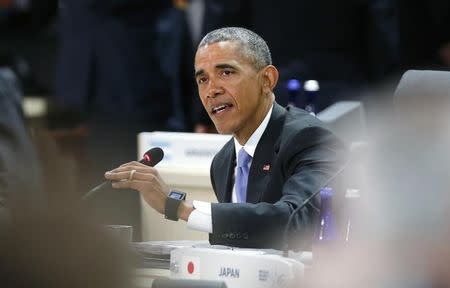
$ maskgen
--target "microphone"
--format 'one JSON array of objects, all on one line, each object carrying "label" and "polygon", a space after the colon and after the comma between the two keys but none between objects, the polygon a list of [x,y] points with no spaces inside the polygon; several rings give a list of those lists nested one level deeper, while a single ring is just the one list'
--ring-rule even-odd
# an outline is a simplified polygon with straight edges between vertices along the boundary
[{"label": "microphone", "polygon": [[[159,163],[163,158],[164,157],[164,153],[162,149],[158,147],[155,147],[150,149],[145,153],[144,154],[142,158],[139,162],[148,166],[153,167]],[[110,187],[111,183],[111,181],[107,180],[92,189],[85,194],[81,199],[86,200],[90,198],[94,194],[98,191],[104,189],[102,188]]]},{"label": "microphone", "polygon": [[159,163],[163,158],[164,157],[164,153],[162,149],[158,147],[155,147],[150,149],[145,153],[144,154],[142,158],[139,162],[148,166],[153,167]]}]

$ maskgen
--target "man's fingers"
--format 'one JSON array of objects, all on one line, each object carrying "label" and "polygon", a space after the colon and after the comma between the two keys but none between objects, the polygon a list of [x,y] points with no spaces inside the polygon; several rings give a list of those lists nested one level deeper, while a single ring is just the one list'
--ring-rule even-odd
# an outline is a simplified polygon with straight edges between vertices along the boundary
[{"label": "man's fingers", "polygon": [[[131,169],[130,171],[118,172],[106,172],[105,174],[105,178],[112,181],[122,181],[127,180],[129,179],[131,174]],[[133,179],[134,177],[136,175],[133,175]],[[137,172],[133,173],[136,174]]]},{"label": "man's fingers", "polygon": [[152,167],[141,164],[142,165],[130,165],[132,164],[125,166],[121,166],[112,170],[107,172],[112,173],[124,172],[128,171],[135,170],[138,172],[145,173],[156,173],[156,169]]},{"label": "man's fingers", "polygon": [[132,162],[125,163],[119,166],[120,167],[134,166],[138,165],[137,166],[143,165],[141,166],[147,166],[137,161],[130,161]]},{"label": "man's fingers", "polygon": [[[132,169],[128,171],[118,172],[109,172],[105,173],[105,178],[109,180],[116,181],[129,181]],[[152,173],[147,171],[145,172],[139,172],[139,170],[136,170],[133,175],[131,180],[139,180],[150,181],[154,179],[155,175]]]}]

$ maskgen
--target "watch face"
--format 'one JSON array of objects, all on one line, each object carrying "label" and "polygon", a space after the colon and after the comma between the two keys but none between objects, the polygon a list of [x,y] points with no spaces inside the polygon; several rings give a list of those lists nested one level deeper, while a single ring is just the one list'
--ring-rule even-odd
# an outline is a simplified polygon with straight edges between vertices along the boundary
[{"label": "watch face", "polygon": [[175,191],[172,191],[171,193],[170,191],[169,197],[180,200],[183,200],[184,199],[184,195],[186,194]]}]

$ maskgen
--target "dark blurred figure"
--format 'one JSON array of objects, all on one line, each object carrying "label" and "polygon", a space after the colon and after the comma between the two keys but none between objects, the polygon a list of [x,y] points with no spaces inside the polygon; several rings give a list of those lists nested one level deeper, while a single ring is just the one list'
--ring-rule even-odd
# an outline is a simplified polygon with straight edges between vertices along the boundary
[{"label": "dark blurred figure", "polygon": [[64,109],[76,112],[92,126],[99,125],[114,127],[118,131],[121,126],[136,131],[151,131],[157,129],[183,130],[187,128],[185,110],[190,99],[183,99],[183,92],[190,83],[185,83],[183,67],[187,66],[183,56],[190,56],[189,51],[183,45],[191,46],[183,12],[177,9],[168,1],[120,0],[121,1],[65,0],[60,3],[60,24],[61,46],[57,76],[56,95],[58,102]]},{"label": "dark blurred figure", "polygon": [[6,0],[0,2],[0,65],[6,65],[12,68],[20,79],[25,94],[47,94],[52,90],[55,60],[55,56],[58,43],[54,24],[57,11],[57,0]]},{"label": "dark blurred figure", "polygon": [[[174,7],[171,1],[121,0],[116,1],[100,0],[62,0],[60,4],[60,22],[61,48],[59,58],[56,87],[56,107],[50,119],[50,128],[72,128],[83,136],[87,134],[85,154],[77,157],[80,164],[79,190],[81,196],[101,180],[104,172],[121,163],[137,159],[137,134],[142,131],[167,130],[183,131],[190,128],[192,91],[194,82],[192,75],[193,59],[192,44],[186,27],[184,11]],[[106,190],[94,196],[93,205],[107,224],[129,224],[135,227],[136,236],[140,234],[139,227],[140,218],[139,199],[138,193]]]},{"label": "dark blurred figure", "polygon": [[42,183],[40,166],[36,152],[31,140],[30,135],[23,116],[22,107],[22,92],[18,84],[18,81],[13,71],[8,68],[0,67],[0,223],[7,221],[11,201],[21,201],[37,207],[46,208],[46,199],[41,188]]},{"label": "dark blurred figure", "polygon": [[16,215],[12,224],[7,228],[6,233],[0,234],[0,278],[2,282],[2,287],[15,288],[33,287],[40,288],[58,288],[62,287],[75,288],[122,288],[131,287],[131,259],[124,246],[98,227],[86,221],[82,215],[73,211],[57,212],[34,213],[29,210]]}]

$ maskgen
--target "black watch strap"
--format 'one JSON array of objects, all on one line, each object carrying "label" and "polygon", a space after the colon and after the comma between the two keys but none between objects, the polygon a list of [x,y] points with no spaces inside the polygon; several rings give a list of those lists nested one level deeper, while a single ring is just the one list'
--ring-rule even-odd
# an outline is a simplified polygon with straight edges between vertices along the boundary
[{"label": "black watch strap", "polygon": [[186,196],[186,193],[178,191],[171,191],[166,199],[165,208],[165,218],[170,220],[177,221],[178,221],[178,208],[182,201],[184,201]]}]

